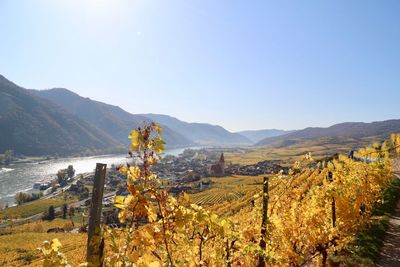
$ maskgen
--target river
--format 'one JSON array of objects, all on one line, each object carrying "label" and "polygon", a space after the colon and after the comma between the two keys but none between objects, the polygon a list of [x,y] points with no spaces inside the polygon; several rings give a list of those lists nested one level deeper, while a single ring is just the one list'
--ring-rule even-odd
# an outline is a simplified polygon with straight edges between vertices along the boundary
[{"label": "river", "polygon": [[[128,162],[130,159],[124,155],[118,154],[120,155],[108,155],[84,157],[68,158],[62,158],[30,163],[20,163],[12,164],[4,168],[0,168],[0,203],[3,204],[7,203],[11,205],[14,201],[15,193],[23,191],[28,192],[32,191],[33,184],[36,182],[53,180],[58,170],[67,168],[69,164],[72,165],[76,171],[76,174],[91,172],[95,170],[96,163],[104,163],[111,167],[111,163],[116,165]],[[165,154],[174,155],[178,155],[183,152],[186,148],[181,148],[177,149],[170,149],[165,151]]]}]

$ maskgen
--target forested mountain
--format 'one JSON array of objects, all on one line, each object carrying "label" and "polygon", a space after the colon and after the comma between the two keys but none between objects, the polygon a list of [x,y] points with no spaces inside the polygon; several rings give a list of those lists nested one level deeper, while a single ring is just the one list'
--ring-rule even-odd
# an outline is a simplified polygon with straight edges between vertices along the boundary
[{"label": "forested mountain", "polygon": [[29,91],[18,86],[0,75],[0,151],[11,149],[18,153],[26,155],[63,154],[69,154],[87,150],[102,149],[119,146],[120,144],[107,134],[75,116],[65,111],[51,102],[33,95]]}]

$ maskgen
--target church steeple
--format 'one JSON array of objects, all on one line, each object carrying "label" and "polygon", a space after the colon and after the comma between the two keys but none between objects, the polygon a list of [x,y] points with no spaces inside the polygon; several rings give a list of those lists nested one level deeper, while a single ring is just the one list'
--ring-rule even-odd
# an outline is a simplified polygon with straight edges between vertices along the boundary
[{"label": "church steeple", "polygon": [[219,162],[221,163],[225,163],[224,155],[222,152],[220,158]]},{"label": "church steeple", "polygon": [[225,175],[225,160],[224,155],[222,152],[219,159],[219,161],[215,163],[217,164],[210,165],[208,171],[210,176],[219,177],[224,177]]}]

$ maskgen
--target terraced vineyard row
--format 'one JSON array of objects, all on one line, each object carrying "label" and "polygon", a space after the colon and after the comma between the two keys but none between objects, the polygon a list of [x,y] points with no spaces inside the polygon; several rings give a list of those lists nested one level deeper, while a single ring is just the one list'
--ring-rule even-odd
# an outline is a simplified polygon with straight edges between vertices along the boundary
[{"label": "terraced vineyard row", "polygon": [[226,192],[226,190],[221,190],[217,189],[215,190],[208,190],[208,191],[193,195],[191,198],[192,202],[199,205],[210,205],[222,203],[222,202],[235,200],[240,198],[245,194],[241,192]]},{"label": "terraced vineyard row", "polygon": [[211,189],[198,193],[191,195],[191,201],[196,204],[201,205],[212,205],[221,204],[227,202],[231,202],[239,199],[249,194],[255,193],[261,189],[261,184],[256,183],[257,177],[250,177],[246,178],[240,177],[228,177],[224,178],[215,178],[213,181],[214,183]]}]

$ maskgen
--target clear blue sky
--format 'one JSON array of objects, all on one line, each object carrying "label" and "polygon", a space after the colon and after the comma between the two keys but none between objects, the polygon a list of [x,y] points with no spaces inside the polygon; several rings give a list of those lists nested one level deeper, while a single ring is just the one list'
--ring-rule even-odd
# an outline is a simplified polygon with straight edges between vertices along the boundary
[{"label": "clear blue sky", "polygon": [[400,0],[370,1],[271,1],[161,0],[123,1],[67,0],[63,1],[45,0],[0,0],[0,73],[21,86],[38,89],[65,87],[86,97],[120,106],[132,113],[159,113],[172,115],[186,121],[207,122],[221,125],[232,131],[236,130],[270,128],[298,129],[310,126],[325,126],[344,121],[369,121],[400,118]]}]

